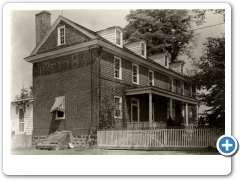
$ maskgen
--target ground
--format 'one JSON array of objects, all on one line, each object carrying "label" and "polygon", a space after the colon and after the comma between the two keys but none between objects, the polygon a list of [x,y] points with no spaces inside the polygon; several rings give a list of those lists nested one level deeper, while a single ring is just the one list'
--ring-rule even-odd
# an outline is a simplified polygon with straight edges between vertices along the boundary
[{"label": "ground", "polygon": [[219,155],[218,151],[212,150],[192,151],[151,151],[131,150],[108,150],[104,149],[94,148],[90,147],[92,148],[81,148],[62,150],[56,150],[58,151],[50,150],[39,150],[34,148],[32,149],[22,149],[12,150],[12,155]]}]

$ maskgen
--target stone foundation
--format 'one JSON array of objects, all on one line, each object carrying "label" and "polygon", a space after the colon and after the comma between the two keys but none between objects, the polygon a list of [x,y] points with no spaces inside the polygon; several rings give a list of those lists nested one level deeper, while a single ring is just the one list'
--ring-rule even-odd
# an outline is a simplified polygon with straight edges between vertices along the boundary
[{"label": "stone foundation", "polygon": [[[71,136],[71,142],[75,148],[82,147],[92,146],[97,144],[97,136],[95,135],[80,135],[78,136]],[[37,145],[37,144],[42,142],[47,136],[34,136],[32,139],[32,145]]]}]

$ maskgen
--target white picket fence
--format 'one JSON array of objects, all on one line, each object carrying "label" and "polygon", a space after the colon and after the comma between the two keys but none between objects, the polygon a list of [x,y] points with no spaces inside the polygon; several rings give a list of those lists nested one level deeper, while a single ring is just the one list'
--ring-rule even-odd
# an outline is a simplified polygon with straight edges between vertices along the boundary
[{"label": "white picket fence", "polygon": [[207,147],[209,146],[216,147],[217,140],[220,136],[224,134],[224,131],[220,129],[155,129],[151,130],[120,130],[98,131],[97,134],[97,141],[99,147],[109,147],[113,146],[118,147],[158,147]]}]

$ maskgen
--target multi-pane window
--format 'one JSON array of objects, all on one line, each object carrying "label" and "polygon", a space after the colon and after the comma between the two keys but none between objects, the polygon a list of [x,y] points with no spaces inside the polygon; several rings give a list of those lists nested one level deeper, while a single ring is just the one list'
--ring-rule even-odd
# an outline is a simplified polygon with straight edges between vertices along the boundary
[{"label": "multi-pane window", "polygon": [[132,82],[136,84],[139,84],[139,66],[135,64],[133,64],[132,67]]},{"label": "multi-pane window", "polygon": [[146,57],[146,44],[145,43],[141,43],[141,56]]},{"label": "multi-pane window", "polygon": [[149,86],[154,86],[154,72],[150,70],[149,71],[148,75],[149,77]]},{"label": "multi-pane window", "polygon": [[172,92],[173,92],[173,79],[171,78],[169,78],[169,91]]},{"label": "multi-pane window", "polygon": [[114,105],[115,103],[114,112],[114,117],[117,118],[122,118],[122,97],[115,96],[114,99]]},{"label": "multi-pane window", "polygon": [[58,45],[66,44],[65,43],[65,26],[62,26],[58,28]]},{"label": "multi-pane window", "polygon": [[182,81],[181,86],[181,95],[184,95],[184,83]]},{"label": "multi-pane window", "polygon": [[121,45],[121,32],[118,30],[116,30],[116,43],[117,45]]},{"label": "multi-pane window", "polygon": [[114,78],[121,79],[122,79],[122,67],[121,58],[115,57],[114,58]]}]

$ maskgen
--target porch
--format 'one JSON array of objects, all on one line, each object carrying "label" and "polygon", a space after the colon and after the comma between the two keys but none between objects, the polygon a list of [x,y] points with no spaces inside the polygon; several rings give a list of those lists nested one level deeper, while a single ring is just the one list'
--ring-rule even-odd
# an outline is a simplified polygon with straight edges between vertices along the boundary
[{"label": "porch", "polygon": [[192,127],[198,119],[198,115],[199,107],[196,99],[186,96],[174,93],[169,91],[154,87],[150,86],[151,87],[144,87],[125,90],[127,100],[128,104],[127,103],[129,114],[129,121],[126,122],[126,127],[129,129],[146,129],[150,128],[159,129],[166,129],[168,124],[167,123],[167,119],[172,119],[172,123],[174,124],[178,123],[178,126],[183,126]]}]

